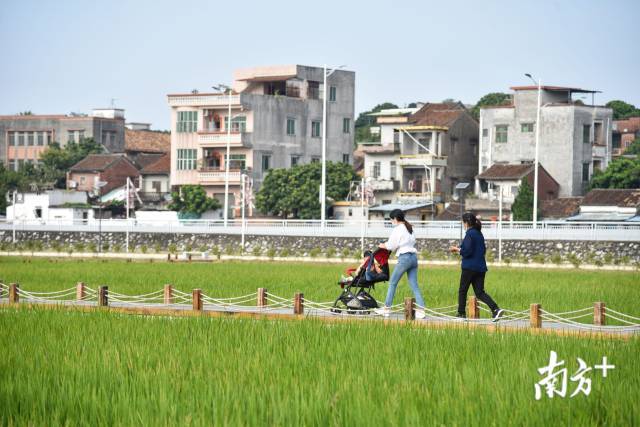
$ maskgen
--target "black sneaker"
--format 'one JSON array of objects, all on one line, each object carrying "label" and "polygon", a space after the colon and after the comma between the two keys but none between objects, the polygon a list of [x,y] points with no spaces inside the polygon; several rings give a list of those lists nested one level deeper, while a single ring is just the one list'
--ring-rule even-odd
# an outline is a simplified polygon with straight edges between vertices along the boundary
[{"label": "black sneaker", "polygon": [[458,318],[455,320],[466,320],[466,314],[464,313],[457,313],[455,317]]},{"label": "black sneaker", "polygon": [[504,310],[502,309],[497,309],[493,312],[492,316],[492,320],[493,322],[497,322],[502,316],[504,312]]}]

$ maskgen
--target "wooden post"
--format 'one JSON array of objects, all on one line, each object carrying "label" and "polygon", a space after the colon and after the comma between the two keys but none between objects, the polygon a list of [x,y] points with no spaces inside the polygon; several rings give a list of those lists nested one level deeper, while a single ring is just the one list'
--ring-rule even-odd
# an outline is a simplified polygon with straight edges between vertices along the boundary
[{"label": "wooden post", "polygon": [[192,255],[193,254],[189,253],[187,254],[188,262],[191,262],[192,260]]},{"label": "wooden post", "polygon": [[304,307],[303,300],[304,302],[304,297],[303,293],[296,293],[294,297],[294,314],[301,315],[304,313]]},{"label": "wooden post", "polygon": [[203,308],[201,295],[202,295],[201,289],[193,289],[192,294],[192,307],[194,311],[202,311]]},{"label": "wooden post", "polygon": [[468,317],[474,319],[478,319],[479,317],[479,310],[478,301],[476,296],[473,296],[468,299],[467,308],[468,313]]},{"label": "wooden post", "polygon": [[78,282],[76,286],[76,297],[77,301],[81,301],[84,299],[85,295],[85,284],[82,282]]},{"label": "wooden post", "polygon": [[605,326],[606,322],[605,313],[605,303],[603,302],[596,302],[594,305],[594,325],[601,326]]},{"label": "wooden post", "polygon": [[98,306],[104,307],[108,306],[108,286],[103,286],[98,287]]},{"label": "wooden post", "polygon": [[410,297],[406,297],[404,300],[404,319],[408,321],[412,321],[415,320],[415,298]]},{"label": "wooden post", "polygon": [[541,305],[536,303],[530,305],[530,327],[533,328],[541,328],[542,320],[540,315]]},{"label": "wooden post", "polygon": [[170,284],[165,284],[164,289],[164,304],[173,304],[173,298],[172,285]]},{"label": "wooden post", "polygon": [[170,263],[171,259],[171,254],[169,253],[167,253],[167,259]]},{"label": "wooden post", "polygon": [[267,289],[265,288],[258,288],[257,293],[257,306],[260,307],[266,307],[267,305],[266,294],[267,296]]},{"label": "wooden post", "polygon": [[9,303],[14,304],[15,304],[19,303],[19,295],[18,291],[19,287],[19,284],[15,283],[11,283],[9,286]]}]

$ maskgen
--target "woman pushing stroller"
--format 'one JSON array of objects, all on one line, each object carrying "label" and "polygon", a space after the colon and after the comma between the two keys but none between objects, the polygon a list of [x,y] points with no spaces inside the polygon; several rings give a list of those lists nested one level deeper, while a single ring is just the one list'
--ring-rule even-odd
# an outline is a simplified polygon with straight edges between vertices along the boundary
[{"label": "woman pushing stroller", "polygon": [[[413,234],[413,229],[411,225],[405,218],[404,212],[399,209],[393,209],[390,214],[391,221],[395,227],[387,241],[379,245],[379,247],[390,251],[395,251],[398,261],[391,275],[389,282],[389,287],[384,306],[380,309],[376,310],[377,313],[386,316],[390,315],[392,305],[397,286],[403,274],[407,273],[408,280],[411,288],[416,299],[416,304],[420,307],[425,307],[425,303],[419,288],[417,279],[418,271],[417,251],[415,247],[416,238]],[[415,314],[416,318],[421,319],[425,318],[425,313],[423,309],[418,309]]]}]

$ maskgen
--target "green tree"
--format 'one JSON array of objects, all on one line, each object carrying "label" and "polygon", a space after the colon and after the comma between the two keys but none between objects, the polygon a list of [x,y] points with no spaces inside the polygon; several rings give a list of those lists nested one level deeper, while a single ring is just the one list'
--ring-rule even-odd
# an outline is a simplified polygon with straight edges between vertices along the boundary
[{"label": "green tree", "polygon": [[[533,190],[526,180],[522,180],[518,193],[511,207],[512,214],[515,221],[532,221],[533,217]],[[540,209],[538,209],[538,216],[540,216]]]},{"label": "green tree", "polygon": [[26,191],[29,187],[29,179],[22,173],[6,169],[4,164],[0,163],[0,214],[6,214],[6,210],[8,203],[6,199],[7,192],[15,190]]},{"label": "green tree", "polygon": [[398,108],[398,105],[388,102],[376,105],[372,110],[361,112],[355,122],[355,142],[365,142],[372,141],[375,139],[370,132],[370,127],[376,123],[375,117],[370,116],[369,114],[378,112],[384,109],[389,109]]},{"label": "green tree", "polygon": [[103,152],[103,146],[95,141],[93,138],[84,138],[78,142],[68,142],[63,148],[57,143],[53,143],[41,154],[40,159],[42,163],[39,177],[41,181],[54,182],[57,188],[66,188],[66,172],[75,164],[90,154],[99,154]]},{"label": "green tree", "polygon": [[[309,164],[299,165],[289,169],[273,169],[268,172],[256,197],[256,208],[263,213],[280,216],[284,218],[291,216],[295,218],[310,219],[320,217],[319,187],[321,182],[321,163],[315,162]],[[350,183],[357,178],[351,166],[343,163],[327,162],[327,200],[342,200],[348,195]]]},{"label": "green tree", "polygon": [[627,148],[624,153],[624,154],[633,155],[640,155],[640,138],[636,138]]},{"label": "green tree", "polygon": [[180,192],[172,192],[172,202],[169,206],[169,209],[185,214],[200,215],[206,211],[219,209],[221,206],[220,202],[216,199],[207,196],[205,191],[201,185],[183,185],[180,190]]},{"label": "green tree", "polygon": [[613,118],[617,120],[631,117],[640,116],[640,110],[633,105],[628,103],[621,100],[613,100],[606,103],[606,107],[612,108],[613,112]]},{"label": "green tree", "polygon": [[614,160],[610,163],[605,171],[596,170],[593,175],[590,184],[590,188],[606,188],[623,189],[640,188],[640,158],[631,159],[622,157]]},{"label": "green tree", "polygon": [[504,93],[498,92],[490,93],[482,97],[470,111],[471,115],[477,120],[479,120],[480,108],[484,106],[496,106],[508,104],[511,100],[511,95]]}]

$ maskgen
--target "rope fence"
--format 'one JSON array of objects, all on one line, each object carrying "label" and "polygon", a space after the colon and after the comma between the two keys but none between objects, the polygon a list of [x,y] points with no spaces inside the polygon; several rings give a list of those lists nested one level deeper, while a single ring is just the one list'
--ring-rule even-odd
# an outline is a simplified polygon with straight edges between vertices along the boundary
[{"label": "rope fence", "polygon": [[[259,288],[257,292],[235,297],[216,297],[204,294],[199,288],[186,293],[167,284],[163,289],[139,295],[130,295],[107,290],[107,286],[92,288],[81,282],[74,287],[52,292],[30,291],[24,290],[16,283],[6,284],[0,282],[0,304],[37,303],[41,304],[90,305],[118,307],[163,308],[173,308],[183,310],[289,314],[293,309],[293,314],[317,316],[337,316],[348,317],[358,313],[358,318],[387,318],[411,320],[416,319],[416,312],[421,311],[425,316],[418,316],[428,321],[486,323],[493,319],[479,317],[481,312],[491,314],[490,309],[478,304],[477,297],[470,297],[467,302],[468,317],[464,319],[457,317],[457,304],[439,307],[425,307],[417,305],[413,298],[407,298],[404,302],[392,306],[385,310],[370,308],[337,307],[336,301],[315,301],[305,298],[302,293],[296,293],[293,299],[280,296],[268,292],[263,288]],[[531,304],[529,310],[517,310],[504,309],[498,323],[541,328],[544,321],[547,328],[565,328],[593,331],[622,332],[640,332],[640,318],[606,307],[603,302],[596,302],[593,306],[562,312],[550,312],[545,310],[538,304]],[[619,324],[607,325],[608,320]]]}]

